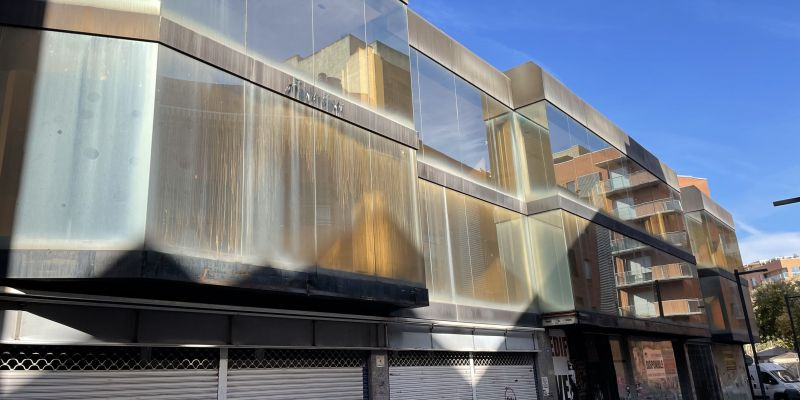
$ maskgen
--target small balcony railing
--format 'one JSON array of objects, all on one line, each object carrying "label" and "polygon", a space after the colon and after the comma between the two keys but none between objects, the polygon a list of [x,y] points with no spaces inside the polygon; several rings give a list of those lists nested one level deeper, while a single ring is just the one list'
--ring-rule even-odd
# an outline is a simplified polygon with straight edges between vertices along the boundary
[{"label": "small balcony railing", "polygon": [[643,218],[654,215],[669,212],[682,211],[682,207],[680,201],[673,199],[666,199],[642,203],[630,206],[618,206],[613,209],[614,213],[623,220],[631,220]]},{"label": "small balcony railing", "polygon": [[690,264],[686,263],[672,263],[670,264],[658,265],[646,270],[633,272],[622,272],[616,274],[617,287],[636,285],[650,283],[656,280],[669,280],[689,278],[695,277]]},{"label": "small balcony railing", "polygon": [[644,302],[634,305],[621,306],[619,309],[621,317],[622,316],[630,317],[647,318],[659,317],[659,310],[656,302]]},{"label": "small balcony railing", "polygon": [[653,175],[646,171],[642,170],[633,173],[627,176],[619,176],[613,177],[603,182],[603,189],[605,193],[610,193],[647,184],[658,181],[658,179]]},{"label": "small balcony railing", "polygon": [[626,237],[616,239],[611,239],[611,249],[612,253],[618,253],[646,248],[649,247],[633,239]]},{"label": "small balcony railing", "polygon": [[[703,314],[703,301],[700,299],[678,299],[676,300],[667,300],[661,302],[663,310],[664,317],[686,316]],[[657,302],[645,302],[634,305],[623,306],[619,308],[620,314],[622,316],[642,318],[653,318],[659,316],[659,308]]]},{"label": "small balcony railing", "polygon": [[672,300],[662,301],[662,305],[665,317],[674,316],[694,315],[703,313],[703,301],[700,299],[680,299],[676,300]]}]

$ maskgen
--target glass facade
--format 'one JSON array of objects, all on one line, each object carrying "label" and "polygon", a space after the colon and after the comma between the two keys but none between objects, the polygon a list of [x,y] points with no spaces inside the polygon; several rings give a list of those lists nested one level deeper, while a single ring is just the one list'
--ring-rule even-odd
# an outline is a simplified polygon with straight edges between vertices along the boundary
[{"label": "glass facade", "polygon": [[322,268],[424,283],[415,202],[416,173],[413,150],[234,77],[163,47],[159,53],[155,124],[147,242],[149,246],[172,253],[295,269]]},{"label": "glass facade", "polygon": [[2,110],[0,190],[3,212],[0,227],[4,247],[16,249],[115,250],[153,249],[172,254],[293,270],[326,269],[401,280],[421,285],[425,280],[417,213],[415,151],[157,44],[84,35],[3,27],[0,50],[10,54],[26,48],[17,57],[0,59],[0,105]]},{"label": "glass facade", "polygon": [[422,147],[419,160],[461,177],[511,196],[518,196],[520,192],[520,181],[516,167],[519,163],[517,155],[517,121],[511,110],[426,56],[412,49],[412,77],[416,128],[419,134]]},{"label": "glass facade", "polygon": [[524,219],[522,215],[420,179],[418,184],[427,285],[431,302],[452,303],[492,308],[525,311],[534,311],[533,298],[533,280],[527,249]]},{"label": "glass facade", "polygon": [[[552,194],[556,189],[586,204],[608,213],[674,245],[690,250],[682,212],[680,193],[662,181],[591,131],[548,102],[544,101],[518,109],[520,114],[540,124],[537,128],[528,122],[523,135],[528,163],[529,186],[526,191],[526,199],[532,200]],[[548,167],[554,169],[552,177],[547,171]]]},{"label": "glass facade", "polygon": [[409,127],[413,125],[409,53],[406,6],[398,0],[201,0],[196,1],[162,0],[162,16],[209,38],[333,93],[353,101]]},{"label": "glass facade", "polygon": [[[747,328],[745,324],[740,298],[735,281],[719,276],[704,277],[700,280],[705,303],[708,322],[712,334],[726,334],[733,333],[742,337],[747,334]],[[746,294],[745,299],[747,303],[748,312],[752,315],[752,306],[751,297]],[[744,287],[743,288],[747,294],[750,288]],[[755,333],[757,334],[757,327],[754,326]]]},{"label": "glass facade", "polygon": [[561,211],[553,211],[529,217],[534,263],[538,280],[537,292],[540,299],[539,304],[543,312],[555,312],[573,310],[588,311],[639,318],[657,318],[661,317],[692,324],[703,324],[705,320],[696,269],[692,264],[574,215]]},{"label": "glass facade", "polygon": [[144,239],[157,55],[158,46],[152,43],[18,28],[2,27],[0,38],[0,52],[14,57],[0,57],[0,203],[0,244],[23,249],[78,250],[127,250],[141,248]]},{"label": "glass facade", "polygon": [[724,269],[732,273],[736,269],[741,269],[743,265],[736,236],[735,230],[717,219],[707,212],[702,210],[686,213],[685,217],[689,236],[698,267],[706,267],[710,268],[717,267]]}]

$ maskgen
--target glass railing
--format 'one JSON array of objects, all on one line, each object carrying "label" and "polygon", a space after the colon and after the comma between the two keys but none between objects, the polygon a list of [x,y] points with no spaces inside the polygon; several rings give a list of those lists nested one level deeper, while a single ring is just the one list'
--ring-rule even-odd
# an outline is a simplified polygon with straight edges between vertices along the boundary
[{"label": "glass railing", "polygon": [[619,206],[613,209],[614,213],[622,219],[627,220],[642,218],[658,214],[669,212],[682,211],[682,207],[680,201],[675,199],[663,199],[629,206]]},{"label": "glass railing", "polygon": [[660,181],[655,176],[646,171],[642,170],[626,176],[616,176],[611,178],[606,181],[602,182],[602,188],[605,193],[610,193],[621,190]]},{"label": "glass railing", "polygon": [[622,306],[619,308],[621,317],[622,316],[630,317],[647,318],[659,317],[659,311],[656,302],[643,302],[638,304],[632,305]]},{"label": "glass railing", "polygon": [[683,231],[678,231],[674,232],[668,232],[655,235],[664,241],[674,245],[678,247],[688,248],[688,236],[687,232]]},{"label": "glass railing", "polygon": [[[703,303],[702,299],[679,299],[675,300],[667,300],[661,302],[664,317],[695,315],[703,313]],[[657,302],[643,302],[638,304],[619,307],[621,316],[643,318],[649,318],[658,317],[660,312]]]},{"label": "glass railing", "polygon": [[672,300],[662,301],[663,312],[665,317],[673,316],[690,315],[701,314],[703,311],[703,303],[702,299],[679,299],[677,300]]},{"label": "glass railing", "polygon": [[619,253],[641,249],[649,248],[647,246],[640,242],[633,239],[626,237],[616,239],[611,239],[611,247],[612,253]]},{"label": "glass railing", "polygon": [[694,277],[693,271],[690,264],[686,263],[670,263],[672,264],[658,265],[646,270],[632,272],[628,271],[615,274],[616,278],[617,286],[628,286],[652,282],[658,280],[667,280],[689,278]]}]

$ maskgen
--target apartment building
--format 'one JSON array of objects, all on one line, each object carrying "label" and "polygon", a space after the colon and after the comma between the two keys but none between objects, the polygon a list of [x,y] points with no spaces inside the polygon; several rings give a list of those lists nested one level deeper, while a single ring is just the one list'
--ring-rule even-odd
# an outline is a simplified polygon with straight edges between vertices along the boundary
[{"label": "apartment building", "polygon": [[790,256],[776,257],[771,259],[755,261],[746,265],[745,269],[749,270],[766,268],[767,271],[760,273],[755,273],[749,276],[751,285],[755,287],[765,282],[784,281],[792,281],[797,280],[800,275],[800,257],[796,255]]},{"label": "apartment building", "polygon": [[[219,399],[266,398],[375,399],[472,398],[738,398],[745,374],[741,349],[741,324],[730,293],[736,234],[728,213],[682,185],[674,171],[540,67],[530,62],[504,72],[496,69],[396,0],[97,0],[32,0],[0,3],[0,52],[0,85],[0,271],[2,278],[0,333],[0,397]],[[711,228],[727,234],[721,254],[717,247]]]}]

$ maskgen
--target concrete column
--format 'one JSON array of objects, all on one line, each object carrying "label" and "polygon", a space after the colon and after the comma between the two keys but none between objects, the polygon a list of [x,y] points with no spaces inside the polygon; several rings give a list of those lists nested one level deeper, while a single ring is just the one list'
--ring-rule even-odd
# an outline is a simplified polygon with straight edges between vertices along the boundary
[{"label": "concrete column", "polygon": [[389,371],[388,352],[384,350],[375,350],[370,353],[368,364],[369,394],[369,398],[372,400],[389,400]]},{"label": "concrete column", "polygon": [[676,365],[683,399],[690,400],[695,400],[696,396],[695,395],[694,384],[690,368],[694,367],[689,363],[686,347],[686,342],[682,340],[673,340],[672,343],[674,353],[676,361]]}]

